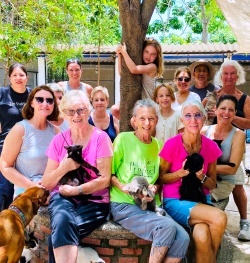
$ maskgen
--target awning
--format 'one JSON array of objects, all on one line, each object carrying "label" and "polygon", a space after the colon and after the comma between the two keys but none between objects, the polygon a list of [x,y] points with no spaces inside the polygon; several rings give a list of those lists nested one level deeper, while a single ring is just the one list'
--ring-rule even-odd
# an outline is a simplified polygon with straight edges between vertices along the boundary
[{"label": "awning", "polygon": [[238,53],[250,53],[250,0],[216,0],[217,3],[219,7],[222,11],[224,15],[226,20],[232,29],[233,32],[237,40],[238,46],[237,54]]}]

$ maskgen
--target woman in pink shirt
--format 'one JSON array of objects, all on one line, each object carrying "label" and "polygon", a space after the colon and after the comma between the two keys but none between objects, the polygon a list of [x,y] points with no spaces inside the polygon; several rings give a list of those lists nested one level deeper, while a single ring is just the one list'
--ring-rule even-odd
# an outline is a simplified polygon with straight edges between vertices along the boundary
[{"label": "woman in pink shirt", "polygon": [[[71,263],[75,263],[77,258],[77,248],[81,239],[89,234],[95,229],[105,222],[109,211],[109,188],[111,173],[111,161],[113,153],[111,140],[105,132],[89,124],[88,120],[92,107],[89,100],[83,91],[77,90],[67,92],[62,99],[59,108],[64,118],[68,121],[70,129],[63,132],[55,136],[47,150],[48,160],[47,166],[42,180],[43,186],[52,191],[48,207],[52,231],[51,240],[52,243],[49,242],[49,262]],[[99,175],[86,168],[90,178],[85,177],[84,182],[79,185],[59,185],[60,179],[68,172],[77,169],[80,165],[67,156],[67,152],[64,147],[70,145],[82,145],[82,157],[90,164],[99,170]],[[76,196],[80,196],[85,199],[80,201]],[[94,197],[102,197],[99,200]],[[52,252],[52,245],[54,254]]]},{"label": "woman in pink shirt", "polygon": [[[211,203],[210,190],[214,189],[216,185],[216,167],[217,159],[222,153],[216,144],[211,140],[200,134],[200,131],[206,118],[206,113],[200,101],[188,101],[183,104],[181,112],[181,121],[184,126],[184,132],[166,141],[162,150],[159,155],[162,158],[160,166],[160,181],[163,185],[164,208],[171,217],[180,224],[192,228],[192,232],[195,245],[196,259],[196,263],[216,263],[216,255],[223,236],[227,221],[226,214],[219,209],[209,205]],[[186,157],[194,153],[198,153],[203,157],[204,161],[203,168],[196,173],[196,177],[201,181],[207,204],[186,200],[182,200],[179,191],[182,184],[182,178],[188,175],[189,171],[184,169]]]}]

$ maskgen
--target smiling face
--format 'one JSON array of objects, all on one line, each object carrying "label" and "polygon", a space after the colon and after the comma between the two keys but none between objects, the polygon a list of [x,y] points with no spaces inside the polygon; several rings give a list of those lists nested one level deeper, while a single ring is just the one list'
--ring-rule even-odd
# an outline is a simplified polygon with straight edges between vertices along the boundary
[{"label": "smiling face", "polygon": [[225,66],[222,71],[221,79],[223,84],[223,87],[228,87],[226,86],[232,87],[230,86],[234,87],[236,86],[237,78],[238,80],[237,69],[233,66],[228,65],[230,66]]},{"label": "smiling face", "polygon": [[175,80],[175,84],[177,87],[179,91],[187,91],[190,85],[191,78],[190,77],[188,73],[184,71],[181,71],[178,75],[176,79]]},{"label": "smiling face", "polygon": [[157,94],[156,101],[162,109],[163,108],[167,108],[171,107],[172,99],[171,100],[171,95],[169,91],[166,87],[163,86],[159,88]]},{"label": "smiling face", "polygon": [[150,136],[155,129],[158,119],[155,109],[154,109],[150,107],[139,107],[136,112],[136,116],[134,117],[135,125],[137,129],[137,131],[136,132],[142,136],[145,135]]},{"label": "smiling face", "polygon": [[[186,106],[183,110],[183,116],[181,117],[181,121],[183,124],[185,128],[185,131],[192,134],[199,134],[205,120],[205,116],[203,116],[203,114],[197,106]],[[201,117],[203,118],[200,118]]]},{"label": "smiling face", "polygon": [[199,65],[195,67],[193,74],[195,81],[203,82],[203,83],[207,84],[208,82],[209,75],[209,71],[207,67],[204,65]]},{"label": "smiling face", "polygon": [[97,91],[94,95],[92,101],[92,105],[95,110],[106,110],[108,106],[109,102],[109,101],[106,96],[102,91]]},{"label": "smiling face", "polygon": [[80,82],[82,71],[82,70],[79,64],[75,63],[69,63],[67,67],[66,72],[69,78],[69,80],[79,80]]},{"label": "smiling face", "polygon": [[236,107],[234,102],[230,100],[223,100],[220,104],[216,110],[217,122],[220,123],[225,123],[223,124],[231,123],[233,120],[236,114]]},{"label": "smiling face", "polygon": [[64,118],[68,121],[69,125],[71,128],[76,127],[74,128],[79,128],[86,124],[88,124],[88,119],[90,112],[90,111],[83,102],[80,99],[73,102],[75,103],[71,106],[64,110]]},{"label": "smiling face", "polygon": [[24,71],[19,67],[15,67],[12,72],[9,78],[11,85],[14,89],[17,88],[25,88],[26,85],[28,80],[28,77]]},{"label": "smiling face", "polygon": [[[52,112],[54,108],[54,100],[52,95],[49,91],[43,90],[39,90],[41,91],[36,92],[30,106],[34,108],[34,115],[38,114],[45,117],[49,116]],[[51,99],[53,100],[52,104],[50,103]]]},{"label": "smiling face", "polygon": [[143,51],[143,60],[145,64],[149,64],[154,62],[157,57],[158,53],[157,55],[157,51],[155,47],[150,45],[149,45],[145,47]]}]

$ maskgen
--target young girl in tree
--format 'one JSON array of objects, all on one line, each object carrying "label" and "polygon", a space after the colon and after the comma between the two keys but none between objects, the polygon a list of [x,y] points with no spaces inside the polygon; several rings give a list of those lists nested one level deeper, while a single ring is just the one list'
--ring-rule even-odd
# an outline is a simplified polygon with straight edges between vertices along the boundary
[{"label": "young girl in tree", "polygon": [[174,91],[171,85],[169,84],[163,84],[165,83],[158,85],[155,90],[153,96],[154,101],[159,104],[158,121],[156,128],[156,132],[155,137],[160,140],[162,140],[164,144],[166,142],[165,141],[183,131],[183,126],[180,120],[180,115],[177,111],[176,113],[171,107],[171,103],[175,101]]},{"label": "young girl in tree", "polygon": [[[151,38],[145,38],[143,46],[143,52],[142,56],[143,64],[141,65],[136,65],[130,57],[127,51],[125,42],[117,47],[116,52],[118,56],[118,69],[121,74],[122,56],[128,68],[132,74],[142,74],[142,83],[143,89],[142,94],[142,98],[149,98],[153,99],[153,93],[155,88],[156,78],[162,78],[163,70],[163,64],[162,51],[161,46],[159,42]],[[112,114],[117,117],[117,112],[119,115],[119,105],[115,105],[111,107]]]}]

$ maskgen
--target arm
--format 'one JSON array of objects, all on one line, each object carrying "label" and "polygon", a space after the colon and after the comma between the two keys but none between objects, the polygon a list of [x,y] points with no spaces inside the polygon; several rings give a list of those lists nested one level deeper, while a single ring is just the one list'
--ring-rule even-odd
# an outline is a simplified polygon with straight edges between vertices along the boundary
[{"label": "arm", "polygon": [[246,136],[244,132],[240,130],[238,130],[234,135],[232,141],[232,143],[230,155],[229,162],[235,163],[235,167],[231,167],[228,165],[223,165],[217,164],[216,167],[216,172],[220,174],[226,174],[224,175],[232,174],[236,174],[237,171],[243,157],[243,156],[245,149],[245,138]]},{"label": "arm", "polygon": [[114,127],[116,131],[116,135],[120,134],[119,133],[119,122],[117,118],[113,116]]},{"label": "arm", "polygon": [[90,85],[85,83],[84,84],[86,87],[86,94],[90,100],[91,97],[91,93],[93,89],[94,88]]},{"label": "arm", "polygon": [[41,184],[37,182],[33,182],[28,178],[15,169],[14,165],[19,154],[23,140],[22,138],[24,135],[24,129],[22,125],[17,123],[17,124],[13,126],[13,127],[8,134],[5,139],[1,156],[1,171],[4,176],[11,182],[16,185],[17,185],[26,189],[36,185],[37,187]]},{"label": "arm", "polygon": [[156,65],[152,63],[145,65],[136,65],[130,57],[127,52],[125,42],[122,46],[121,53],[126,64],[129,70],[132,74],[147,74],[153,76],[155,76],[157,71]]},{"label": "arm", "polygon": [[170,168],[172,163],[171,163],[167,161],[162,158],[161,157],[160,168],[160,174],[158,180],[159,183],[161,184],[165,184],[174,182],[185,176],[187,176],[189,172],[188,171],[183,169],[184,165],[183,165],[182,169],[181,169],[177,171],[172,173],[168,173],[168,172]]},{"label": "arm", "polygon": [[245,117],[242,118],[242,117],[235,116],[232,123],[233,124],[239,128],[242,129],[250,129],[250,97],[248,96],[247,96],[245,101],[243,110]]}]

